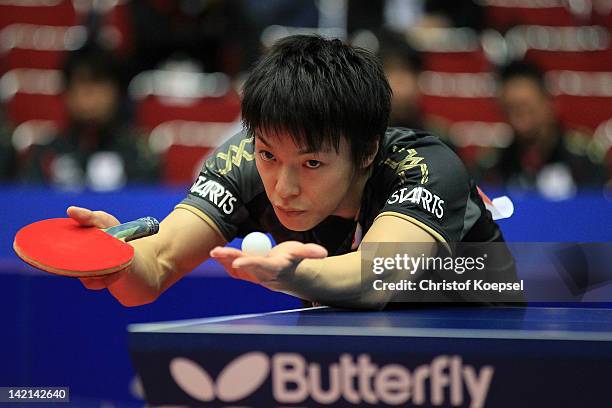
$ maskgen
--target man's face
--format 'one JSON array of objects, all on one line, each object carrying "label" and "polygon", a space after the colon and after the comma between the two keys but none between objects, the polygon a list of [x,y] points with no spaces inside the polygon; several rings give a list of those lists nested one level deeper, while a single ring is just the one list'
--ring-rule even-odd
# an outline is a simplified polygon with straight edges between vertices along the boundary
[{"label": "man's face", "polygon": [[519,137],[526,138],[535,138],[545,127],[549,125],[553,117],[551,100],[537,85],[534,81],[527,78],[516,78],[508,81],[502,88],[500,96],[500,102],[507,116],[508,121]]},{"label": "man's face", "polygon": [[66,102],[72,119],[78,122],[97,124],[103,124],[112,118],[116,109],[119,97],[119,91],[117,85],[111,81],[99,81],[77,78],[69,86],[66,93]]},{"label": "man's face", "polygon": [[342,138],[339,153],[334,149],[315,152],[308,152],[296,145],[288,134],[269,134],[258,132],[255,138],[256,165],[264,185],[268,197],[280,222],[288,229],[296,231],[303,231],[311,229],[330,215],[344,215],[345,210],[355,205],[350,202],[352,196],[348,193],[358,172],[351,159],[350,149],[347,141]]}]

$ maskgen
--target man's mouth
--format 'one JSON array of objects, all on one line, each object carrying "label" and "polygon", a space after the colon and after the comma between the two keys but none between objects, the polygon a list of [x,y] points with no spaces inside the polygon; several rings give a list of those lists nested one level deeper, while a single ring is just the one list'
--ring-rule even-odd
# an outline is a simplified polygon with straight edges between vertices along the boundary
[{"label": "man's mouth", "polygon": [[293,217],[298,216],[306,212],[303,210],[298,210],[284,207],[274,206],[277,211],[281,214],[288,217]]}]

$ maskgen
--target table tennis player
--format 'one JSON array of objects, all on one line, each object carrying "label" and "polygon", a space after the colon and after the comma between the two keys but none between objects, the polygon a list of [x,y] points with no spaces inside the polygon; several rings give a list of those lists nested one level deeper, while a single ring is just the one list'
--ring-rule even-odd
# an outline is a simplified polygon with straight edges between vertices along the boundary
[{"label": "table tennis player", "polygon": [[[293,295],[314,303],[353,308],[380,309],[393,300],[388,292],[361,291],[361,270],[359,246],[363,242],[420,242],[420,253],[432,255],[439,244],[451,250],[457,242],[503,242],[503,235],[484,205],[475,185],[458,157],[436,137],[423,131],[400,128],[387,128],[391,92],[378,59],[367,51],[344,44],[340,41],[301,35],[281,39],[256,65],[245,83],[242,105],[244,130],[219,147],[208,159],[186,197],[161,223],[159,234],[132,242],[136,256],[130,268],[106,277],[81,279],[89,289],[107,288],[123,305],[130,306],[149,303],[209,257],[218,260],[231,276]],[[223,246],[233,238],[243,236],[252,231],[270,232],[278,244],[266,257],[247,256],[237,249]],[[82,224],[105,228],[119,223],[115,217],[104,212],[70,206],[67,214]]]}]

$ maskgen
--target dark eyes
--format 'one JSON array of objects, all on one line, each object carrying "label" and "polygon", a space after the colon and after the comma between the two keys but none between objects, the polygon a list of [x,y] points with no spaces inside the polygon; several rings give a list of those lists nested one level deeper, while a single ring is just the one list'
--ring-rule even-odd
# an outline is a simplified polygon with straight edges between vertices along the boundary
[{"label": "dark eyes", "polygon": [[[270,152],[265,150],[262,150],[258,153],[262,160],[269,162],[275,160],[275,156],[271,153]],[[310,169],[315,169],[319,168],[322,164],[320,161],[312,159],[305,161],[305,167],[309,168]]]},{"label": "dark eyes", "polygon": [[306,161],[306,167],[311,169],[315,169],[321,166],[321,162],[317,160],[310,160]]},{"label": "dark eyes", "polygon": [[267,151],[263,150],[259,152],[260,157],[264,160],[266,161],[270,161],[274,160],[274,155]]}]

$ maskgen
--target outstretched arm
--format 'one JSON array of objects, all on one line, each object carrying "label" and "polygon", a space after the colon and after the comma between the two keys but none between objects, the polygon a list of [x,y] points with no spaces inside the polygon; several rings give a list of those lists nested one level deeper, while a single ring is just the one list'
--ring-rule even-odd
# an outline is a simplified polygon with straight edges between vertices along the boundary
[{"label": "outstretched arm", "polygon": [[[345,255],[325,257],[325,249],[315,244],[303,244],[296,242],[285,242],[274,248],[268,257],[257,257],[247,256],[237,249],[229,248],[216,248],[210,253],[214,258],[219,260],[233,277],[261,284],[273,290],[285,292],[308,300],[339,307],[374,309],[382,309],[391,299],[389,291],[374,291],[367,282],[362,282],[361,265],[361,254],[359,250]],[[411,243],[419,244],[411,247],[415,254],[429,256],[436,250],[434,238],[422,228],[404,218],[389,214],[378,218],[364,237],[362,242]],[[371,289],[362,291],[362,284]],[[381,253],[380,256],[391,256],[395,255]]]},{"label": "outstretched arm", "polygon": [[[107,288],[120,303],[126,306],[136,306],[152,302],[165,290],[209,257],[210,248],[226,244],[225,239],[206,222],[195,214],[185,209],[178,208],[173,211],[161,222],[158,234],[129,242],[135,248],[135,257],[130,267],[124,270],[103,278],[95,278],[81,279],[84,285],[91,289],[100,289]],[[102,211],[94,211],[77,207],[70,207],[67,211],[68,215],[83,225],[88,225],[100,228],[106,228],[120,223],[115,217]]]}]

